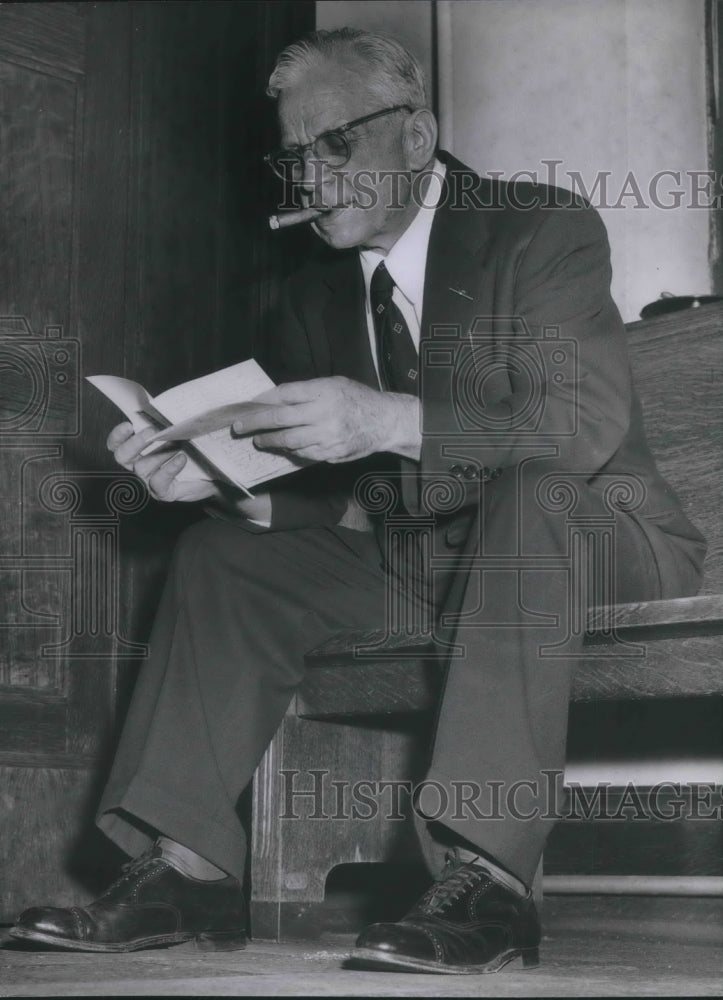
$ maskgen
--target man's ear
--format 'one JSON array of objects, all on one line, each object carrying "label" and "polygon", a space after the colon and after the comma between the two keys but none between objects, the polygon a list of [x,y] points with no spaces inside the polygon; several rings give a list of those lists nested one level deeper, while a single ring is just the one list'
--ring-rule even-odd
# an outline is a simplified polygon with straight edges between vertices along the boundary
[{"label": "man's ear", "polygon": [[404,137],[405,149],[409,169],[415,171],[423,169],[434,155],[437,146],[438,130],[436,119],[430,109],[420,109],[413,112],[404,123]]}]

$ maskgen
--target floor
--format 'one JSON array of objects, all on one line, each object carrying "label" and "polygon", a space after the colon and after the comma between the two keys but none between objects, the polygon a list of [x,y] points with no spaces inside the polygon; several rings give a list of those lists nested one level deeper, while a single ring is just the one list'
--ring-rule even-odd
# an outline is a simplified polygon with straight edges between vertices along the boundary
[{"label": "floor", "polygon": [[435,997],[658,996],[721,996],[723,992],[723,898],[698,899],[634,897],[548,897],[545,902],[545,929],[540,968],[529,971],[510,971],[488,976],[445,976],[357,971],[342,967],[354,936],[325,934],[319,942],[282,944],[252,941],[244,952],[201,954],[187,945],[121,956],[34,950],[10,943],[5,934],[0,952],[0,996],[383,996]]}]

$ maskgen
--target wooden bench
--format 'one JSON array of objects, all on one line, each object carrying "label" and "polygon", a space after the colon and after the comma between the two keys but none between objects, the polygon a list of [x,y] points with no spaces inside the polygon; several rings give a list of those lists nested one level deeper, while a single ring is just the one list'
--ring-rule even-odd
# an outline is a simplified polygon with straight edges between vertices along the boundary
[{"label": "wooden bench", "polygon": [[[354,783],[364,779],[419,781],[424,777],[424,739],[439,691],[440,671],[428,636],[385,638],[376,632],[345,632],[307,654],[309,673],[259,768],[254,785],[252,817],[251,904],[252,933],[270,939],[313,933],[314,917],[324,896],[327,874],[338,864],[360,862],[407,862],[419,854],[412,821],[399,819],[406,800],[378,802],[358,788],[358,802],[349,801]],[[585,655],[574,681],[573,701],[713,696],[723,694],[723,528],[723,307],[715,304],[628,326],[631,365],[644,408],[647,432],[661,471],[676,490],[695,524],[704,532],[709,544],[704,585],[698,597],[593,609],[588,613]],[[381,642],[378,658],[358,658],[355,649]],[[356,804],[357,818],[341,818]]]}]

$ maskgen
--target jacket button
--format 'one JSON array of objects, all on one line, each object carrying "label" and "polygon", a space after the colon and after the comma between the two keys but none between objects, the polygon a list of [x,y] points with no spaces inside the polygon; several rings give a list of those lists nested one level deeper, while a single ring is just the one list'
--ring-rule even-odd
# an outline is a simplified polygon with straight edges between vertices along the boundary
[{"label": "jacket button", "polygon": [[464,476],[464,472],[463,468],[459,465],[454,465],[449,468],[449,473],[454,477],[460,479]]},{"label": "jacket button", "polygon": [[472,465],[466,465],[463,470],[463,477],[468,480],[473,480],[477,479],[478,471],[476,467]]}]

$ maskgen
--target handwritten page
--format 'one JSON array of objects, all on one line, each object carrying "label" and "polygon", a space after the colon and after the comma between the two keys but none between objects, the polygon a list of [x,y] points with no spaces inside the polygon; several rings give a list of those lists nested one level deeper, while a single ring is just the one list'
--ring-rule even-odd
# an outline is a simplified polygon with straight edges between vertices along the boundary
[{"label": "handwritten page", "polygon": [[[221,406],[253,399],[275,385],[255,361],[251,359],[199,378],[161,393],[152,402],[173,423]],[[193,439],[192,444],[235,484],[249,488],[302,467],[302,463],[274,453],[259,451],[253,444],[252,435],[245,437],[232,436],[230,426]]]},{"label": "handwritten page", "polygon": [[[273,382],[254,360],[249,360],[169,389],[152,398],[143,387],[132,381],[112,376],[92,376],[87,378],[121,409],[137,430],[175,423],[228,404],[251,400],[273,387]],[[247,489],[300,468],[306,463],[277,454],[258,450],[253,443],[252,436],[233,436],[229,426],[192,439],[191,450],[195,449],[236,486]],[[207,471],[190,458],[181,476],[194,464],[194,478],[209,478]],[[168,444],[161,442],[157,446],[169,448]]]}]

